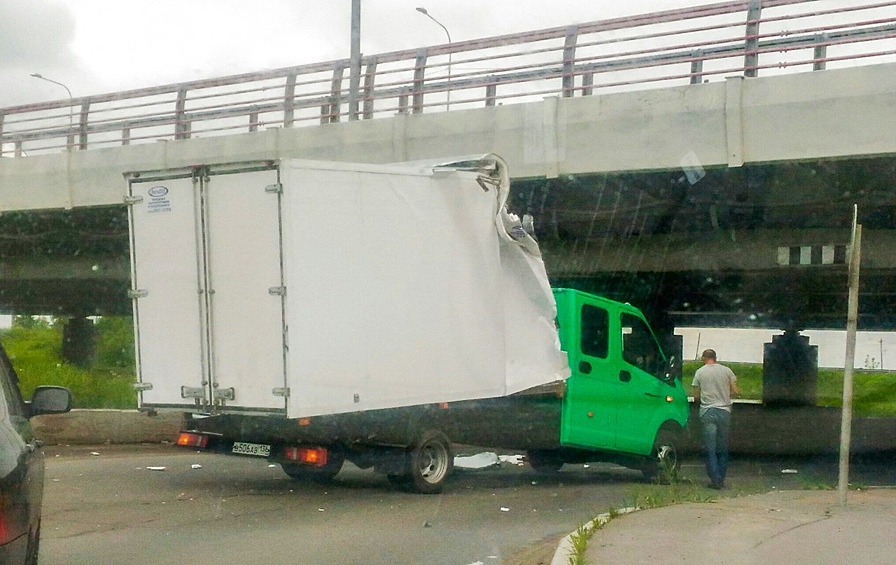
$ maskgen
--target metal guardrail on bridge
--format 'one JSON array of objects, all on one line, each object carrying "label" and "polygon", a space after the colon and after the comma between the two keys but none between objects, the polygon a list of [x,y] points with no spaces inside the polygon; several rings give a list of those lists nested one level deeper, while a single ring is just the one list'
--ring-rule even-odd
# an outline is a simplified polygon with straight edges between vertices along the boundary
[{"label": "metal guardrail on bridge", "polygon": [[896,60],[896,1],[872,2],[857,0],[741,0],[655,13],[362,57],[360,92],[349,92],[349,59],[345,59],[259,72],[0,109],[0,156],[17,156],[256,131],[263,128],[293,127],[434,111],[466,109],[538,100],[548,96],[587,96],[595,93],[699,83],[734,75],[753,76]]}]

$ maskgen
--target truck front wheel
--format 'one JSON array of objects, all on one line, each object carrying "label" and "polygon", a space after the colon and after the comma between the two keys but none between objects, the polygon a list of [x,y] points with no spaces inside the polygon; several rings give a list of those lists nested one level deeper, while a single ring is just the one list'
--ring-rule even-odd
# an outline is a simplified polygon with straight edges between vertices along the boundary
[{"label": "truck front wheel", "polygon": [[680,461],[678,457],[678,450],[680,435],[678,431],[666,427],[658,431],[651,454],[644,462],[641,469],[645,480],[653,482],[657,481],[666,483],[676,479],[680,466]]},{"label": "truck front wheel", "polygon": [[290,463],[281,463],[282,470],[291,478],[297,480],[310,480],[321,483],[329,483],[340,471],[345,461],[345,457],[341,449],[328,449],[327,462],[322,466],[315,466],[306,464]]},{"label": "truck front wheel", "polygon": [[430,430],[423,433],[413,447],[406,453],[405,474],[390,474],[388,478],[392,484],[410,489],[421,494],[436,494],[441,492],[445,481],[453,469],[453,458],[450,442],[444,433],[434,430]]}]

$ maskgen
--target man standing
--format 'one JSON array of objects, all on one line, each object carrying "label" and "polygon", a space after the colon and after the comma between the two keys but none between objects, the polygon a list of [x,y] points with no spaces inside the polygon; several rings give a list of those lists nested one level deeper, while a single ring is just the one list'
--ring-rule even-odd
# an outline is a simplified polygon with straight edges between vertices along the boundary
[{"label": "man standing", "polygon": [[715,350],[707,349],[702,354],[703,366],[696,371],[692,385],[694,389],[693,396],[700,405],[699,411],[706,457],[706,469],[711,482],[709,487],[717,490],[723,487],[727,471],[728,457],[728,449],[731,421],[732,397],[740,394],[736,381],[736,376],[729,368],[717,362]]}]

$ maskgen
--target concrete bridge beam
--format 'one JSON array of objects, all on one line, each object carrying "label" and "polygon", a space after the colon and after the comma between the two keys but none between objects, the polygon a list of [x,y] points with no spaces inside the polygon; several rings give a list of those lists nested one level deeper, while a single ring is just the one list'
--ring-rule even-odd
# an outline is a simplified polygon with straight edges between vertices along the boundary
[{"label": "concrete bridge beam", "polygon": [[794,74],[740,79],[677,87],[566,98],[548,98],[539,102],[328,124],[317,127],[280,128],[246,134],[151,143],[0,160],[0,211],[62,208],[122,204],[126,188],[122,173],[209,164],[292,158],[381,163],[418,160],[493,152],[506,159],[515,178],[550,177],[568,174],[679,169],[686,157],[705,167],[727,167],[739,164],[896,154],[896,140],[890,134],[896,103],[896,63]]}]

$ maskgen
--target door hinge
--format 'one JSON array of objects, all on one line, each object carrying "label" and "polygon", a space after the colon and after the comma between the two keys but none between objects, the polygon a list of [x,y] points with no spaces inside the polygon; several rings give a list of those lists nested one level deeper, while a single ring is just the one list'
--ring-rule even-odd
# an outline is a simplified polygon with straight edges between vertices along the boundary
[{"label": "door hinge", "polygon": [[270,295],[277,296],[285,296],[286,294],[286,287],[284,286],[279,286],[277,287],[271,287],[268,291]]},{"label": "door hinge", "polygon": [[128,290],[127,294],[130,299],[144,298],[144,297],[148,296],[148,290],[144,289],[132,289]]},{"label": "door hinge", "polygon": [[216,388],[213,392],[213,399],[216,401],[222,400],[231,401],[235,401],[235,390],[232,386],[228,388]]},{"label": "door hinge", "polygon": [[132,385],[136,392],[141,392],[150,390],[154,389],[152,383],[147,383],[139,382]]},{"label": "door hinge", "polygon": [[288,398],[290,390],[289,387],[277,387],[272,390],[272,394],[275,396]]},{"label": "door hinge", "polygon": [[277,184],[272,184],[265,187],[265,192],[273,194],[282,194],[283,190],[283,186],[282,183],[275,183]]},{"label": "door hinge", "polygon": [[131,206],[143,202],[143,197],[138,195],[134,196],[124,196],[124,204]]}]

